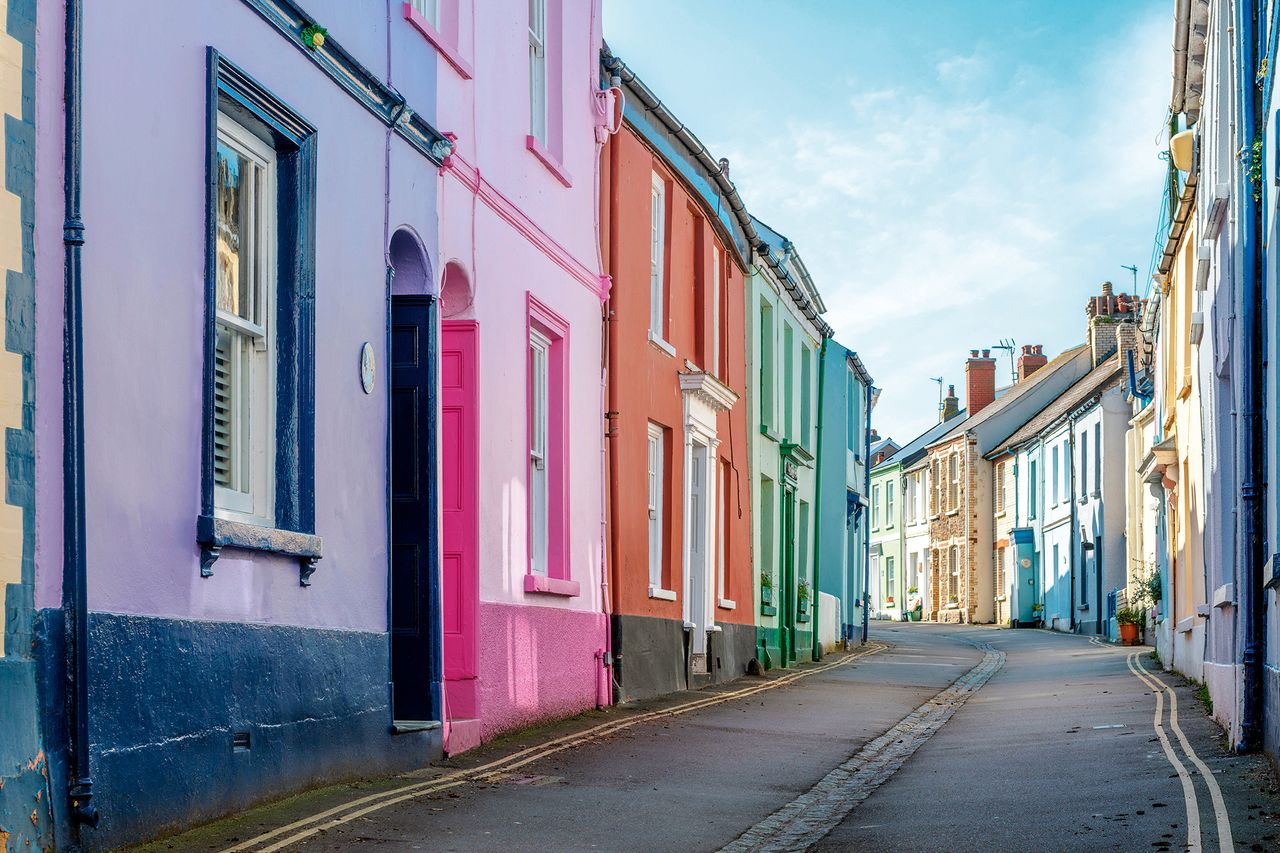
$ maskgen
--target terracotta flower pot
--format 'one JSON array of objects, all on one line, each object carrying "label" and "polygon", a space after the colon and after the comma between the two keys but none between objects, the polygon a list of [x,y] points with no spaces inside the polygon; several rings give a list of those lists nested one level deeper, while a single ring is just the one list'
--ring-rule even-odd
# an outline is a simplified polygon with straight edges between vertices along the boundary
[{"label": "terracotta flower pot", "polygon": [[1138,645],[1138,632],[1139,626],[1135,624],[1121,624],[1119,627],[1119,633],[1122,644],[1129,646]]}]

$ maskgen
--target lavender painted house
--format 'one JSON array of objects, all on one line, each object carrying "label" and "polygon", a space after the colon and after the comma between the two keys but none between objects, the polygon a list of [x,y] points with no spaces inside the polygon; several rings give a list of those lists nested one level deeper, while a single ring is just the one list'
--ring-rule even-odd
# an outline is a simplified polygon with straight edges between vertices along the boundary
[{"label": "lavender painted house", "polygon": [[68,39],[60,4],[41,5],[34,54],[35,152],[35,469],[38,483],[34,537],[34,625],[45,686],[42,718],[57,839],[99,849],[128,843],[323,780],[417,765],[440,754],[443,678],[436,495],[437,185],[450,145],[433,127],[439,52],[407,4],[276,0],[71,3]]}]

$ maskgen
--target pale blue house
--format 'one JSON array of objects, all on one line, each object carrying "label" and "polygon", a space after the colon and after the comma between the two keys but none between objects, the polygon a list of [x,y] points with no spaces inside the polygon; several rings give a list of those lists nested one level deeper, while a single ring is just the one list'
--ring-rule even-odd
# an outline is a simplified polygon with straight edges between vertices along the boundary
[{"label": "pale blue house", "polygon": [[816,578],[819,629],[815,634],[815,653],[843,641],[863,636],[867,555],[867,521],[870,445],[870,416],[877,394],[870,376],[857,354],[830,338],[825,339],[821,357],[817,467],[818,516]]}]

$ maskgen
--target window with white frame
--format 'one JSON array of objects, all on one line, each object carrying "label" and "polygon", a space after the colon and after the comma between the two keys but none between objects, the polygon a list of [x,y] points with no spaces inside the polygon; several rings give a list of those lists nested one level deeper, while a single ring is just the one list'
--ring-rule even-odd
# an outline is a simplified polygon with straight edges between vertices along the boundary
[{"label": "window with white frame", "polygon": [[894,527],[896,518],[895,513],[895,498],[896,484],[891,480],[885,484],[885,525],[890,528]]},{"label": "window with white frame", "polygon": [[958,599],[960,568],[960,564],[958,552],[958,547],[953,545],[949,550],[949,595],[951,599]]},{"label": "window with white frame", "polygon": [[881,486],[879,484],[872,486],[872,498],[873,528],[878,529],[881,525],[882,514],[881,493]]},{"label": "window with white frame", "polygon": [[213,392],[213,458],[214,504],[217,511],[274,526],[274,485],[275,401],[274,386],[275,340],[273,309],[275,298],[275,151],[236,121],[220,111],[217,118],[215,251],[216,303]]},{"label": "window with white frame", "polygon": [[1059,502],[1059,454],[1057,446],[1051,449],[1052,490],[1051,495],[1051,505],[1056,506]]},{"label": "window with white frame", "polygon": [[440,6],[441,0],[409,0],[411,7],[424,17],[436,30],[440,30]]},{"label": "window with white frame", "polygon": [[664,512],[663,502],[665,487],[665,431],[663,427],[650,423],[648,427],[648,450],[647,454],[648,478],[648,516],[649,582],[653,587],[662,588]]},{"label": "window with white frame", "polygon": [[722,461],[718,467],[719,479],[717,485],[717,538],[716,542],[717,590],[718,601],[724,602],[727,598],[726,591],[728,587],[726,572],[726,528],[727,514],[726,509],[728,498],[729,471],[728,463]]},{"label": "window with white frame", "polygon": [[891,556],[885,558],[885,595],[886,601],[893,601],[896,597],[896,575],[895,558]]},{"label": "window with white frame", "polygon": [[948,502],[948,510],[954,510],[958,508],[959,504],[959,458],[958,454],[951,454],[949,458],[949,479]]},{"label": "window with white frame", "polygon": [[721,274],[720,251],[719,247],[713,246],[712,255],[712,295],[711,299],[712,311],[712,374],[721,378],[721,360],[720,351],[721,329],[721,296],[722,290],[720,278]]},{"label": "window with white frame", "polygon": [[1101,490],[1101,459],[1102,455],[1101,430],[1101,426],[1100,422],[1095,422],[1093,432],[1094,437],[1093,482],[1093,488],[1096,493]]},{"label": "window with white frame", "polygon": [[533,574],[548,574],[549,514],[549,479],[548,462],[550,353],[551,340],[537,328],[530,328],[529,339],[529,478],[530,569]]},{"label": "window with white frame", "polygon": [[1088,491],[1088,472],[1089,468],[1088,463],[1089,448],[1088,443],[1088,431],[1083,431],[1080,436],[1080,455],[1079,460],[1080,482],[1080,487],[1079,491],[1080,495],[1085,495]]},{"label": "window with white frame", "polygon": [[665,339],[665,274],[666,182],[656,171],[651,178],[650,289],[650,337],[661,340]]},{"label": "window with white frame", "polygon": [[547,31],[547,17],[546,0],[529,0],[529,20],[528,24],[529,52],[530,112],[531,119],[530,134],[540,143],[546,145],[548,140]]},{"label": "window with white frame", "polygon": [[995,511],[1002,514],[1005,510],[1006,499],[1005,470],[1005,462],[997,463],[995,470],[996,484],[994,491]]}]

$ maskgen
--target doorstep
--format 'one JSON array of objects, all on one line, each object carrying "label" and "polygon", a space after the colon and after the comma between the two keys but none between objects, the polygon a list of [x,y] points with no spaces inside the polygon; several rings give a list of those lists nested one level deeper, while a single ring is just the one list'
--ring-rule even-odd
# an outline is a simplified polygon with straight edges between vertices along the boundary
[{"label": "doorstep", "polygon": [[449,720],[444,744],[444,751],[447,756],[457,755],[472,749],[481,744],[482,734],[481,720],[477,718],[463,718]]}]

